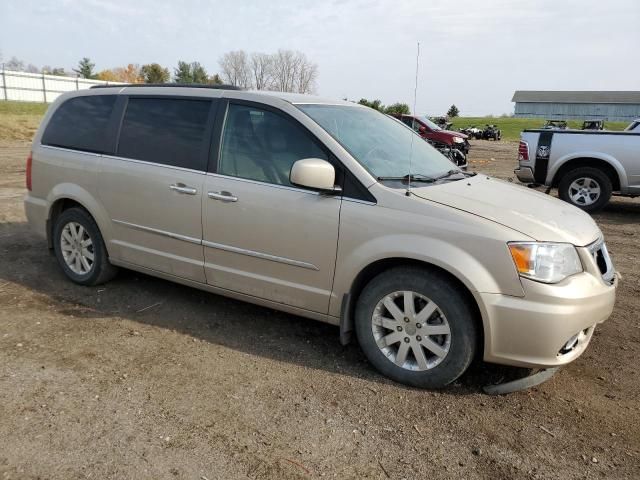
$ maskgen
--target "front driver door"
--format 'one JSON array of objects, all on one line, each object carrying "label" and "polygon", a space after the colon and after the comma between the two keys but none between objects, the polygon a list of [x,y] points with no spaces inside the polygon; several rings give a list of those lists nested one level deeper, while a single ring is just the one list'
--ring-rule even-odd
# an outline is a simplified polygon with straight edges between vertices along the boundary
[{"label": "front driver door", "polygon": [[230,101],[226,112],[216,173],[209,173],[206,178],[203,199],[203,241],[207,282],[217,287],[320,313],[327,313],[332,286],[336,255],[341,199],[290,185],[289,174],[293,162],[305,158],[328,158],[327,154],[304,127],[282,112],[244,102]]}]

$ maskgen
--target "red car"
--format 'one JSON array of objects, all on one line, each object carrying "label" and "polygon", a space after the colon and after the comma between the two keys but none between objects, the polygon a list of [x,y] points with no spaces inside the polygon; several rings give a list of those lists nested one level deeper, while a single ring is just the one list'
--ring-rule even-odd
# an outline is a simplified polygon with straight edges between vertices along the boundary
[{"label": "red car", "polygon": [[407,125],[414,128],[424,139],[436,144],[440,144],[460,150],[466,155],[468,153],[470,145],[468,141],[468,136],[459,132],[444,130],[433,122],[427,117],[423,115],[392,115]]}]

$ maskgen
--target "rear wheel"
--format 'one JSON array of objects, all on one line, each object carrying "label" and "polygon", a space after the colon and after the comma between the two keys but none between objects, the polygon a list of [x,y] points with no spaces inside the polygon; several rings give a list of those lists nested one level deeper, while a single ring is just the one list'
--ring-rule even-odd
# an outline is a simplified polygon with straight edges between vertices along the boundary
[{"label": "rear wheel", "polygon": [[558,187],[559,191],[559,197],[563,200],[588,212],[594,212],[599,210],[605,206],[609,201],[612,193],[612,184],[611,180],[607,174],[598,169],[590,167],[582,167],[567,172],[561,179]]},{"label": "rear wheel", "polygon": [[456,380],[469,366],[475,354],[478,334],[473,310],[455,283],[443,275],[419,268],[397,268],[381,273],[366,286],[358,300],[356,308],[356,331],[359,342],[367,358],[381,373],[398,382],[420,388],[441,388]]},{"label": "rear wheel", "polygon": [[114,277],[118,269],[109,263],[107,253],[101,233],[93,218],[84,209],[75,207],[64,211],[58,216],[55,222],[53,234],[54,251],[58,262],[66,275],[74,282],[83,285],[97,285],[105,282]]}]

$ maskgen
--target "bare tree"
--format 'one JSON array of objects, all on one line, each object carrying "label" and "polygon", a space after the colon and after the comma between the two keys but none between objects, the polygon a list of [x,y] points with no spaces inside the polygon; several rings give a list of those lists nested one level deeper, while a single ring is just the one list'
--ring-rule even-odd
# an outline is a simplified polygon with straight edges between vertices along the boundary
[{"label": "bare tree", "polygon": [[298,68],[298,62],[299,60],[295,51],[279,49],[273,56],[274,89],[283,92],[291,92],[295,91],[295,81]]},{"label": "bare tree", "polygon": [[257,90],[269,90],[272,88],[273,80],[273,56],[265,53],[252,53],[250,57],[249,66],[250,71],[254,88]]},{"label": "bare tree", "polygon": [[273,90],[285,92],[311,93],[315,91],[318,72],[317,64],[310,61],[303,52],[281,49],[274,54],[258,53],[253,53],[249,56],[242,50],[227,52],[219,61],[222,77],[225,82],[235,86],[246,88],[252,87],[258,90]]},{"label": "bare tree", "polygon": [[25,63],[21,60],[14,56],[9,61],[5,63],[4,67],[8,70],[19,71],[24,71],[25,67]]},{"label": "bare tree", "polygon": [[315,89],[315,83],[317,76],[317,65],[309,61],[304,53],[298,51],[286,50],[280,49],[277,53],[273,55],[273,65],[274,89],[285,92],[312,93]]},{"label": "bare tree", "polygon": [[219,64],[222,71],[222,75],[226,83],[244,88],[247,88],[251,86],[251,75],[246,52],[242,50],[238,50],[236,51],[227,52],[219,61]]},{"label": "bare tree", "polygon": [[301,58],[298,75],[297,76],[297,89],[298,93],[314,93],[315,91],[318,69],[317,64],[310,62],[304,54],[299,53]]}]

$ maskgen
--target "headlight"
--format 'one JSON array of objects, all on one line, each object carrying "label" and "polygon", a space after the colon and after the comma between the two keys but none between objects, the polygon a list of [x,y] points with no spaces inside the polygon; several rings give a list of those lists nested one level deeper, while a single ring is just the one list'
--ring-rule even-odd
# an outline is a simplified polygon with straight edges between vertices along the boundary
[{"label": "headlight", "polygon": [[453,137],[453,142],[456,143],[464,143],[464,139],[460,137]]},{"label": "headlight", "polygon": [[570,276],[583,271],[581,262],[574,246],[570,244],[562,243],[513,242],[508,244],[510,251],[519,274],[523,277],[546,283],[557,283]]}]

